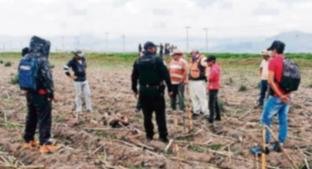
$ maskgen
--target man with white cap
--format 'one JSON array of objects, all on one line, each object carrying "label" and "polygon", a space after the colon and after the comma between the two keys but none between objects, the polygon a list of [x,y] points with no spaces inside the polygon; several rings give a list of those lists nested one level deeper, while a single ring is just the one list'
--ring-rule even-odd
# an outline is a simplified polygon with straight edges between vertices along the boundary
[{"label": "man with white cap", "polygon": [[183,52],[178,50],[174,50],[172,55],[172,59],[169,64],[168,66],[171,80],[172,86],[173,94],[171,97],[171,107],[174,112],[176,109],[177,99],[177,95],[178,97],[178,101],[180,113],[185,111],[184,96],[184,88],[187,83],[188,78],[187,77],[187,62],[183,57]]},{"label": "man with white cap", "polygon": [[[85,100],[86,108],[88,112],[92,112],[92,108],[91,93],[90,88],[88,82],[86,78],[86,70],[87,66],[86,62],[85,55],[83,52],[78,50],[78,51],[73,52],[74,56],[64,67],[64,71],[66,75],[74,81],[74,85],[76,94],[75,99],[75,112],[78,113],[82,112],[82,98],[86,99]],[[70,70],[71,68],[74,73],[74,75],[70,74]]]},{"label": "man with white cap", "polygon": [[259,68],[259,74],[261,75],[260,88],[260,92],[258,102],[256,108],[263,107],[264,101],[268,92],[268,73],[269,75],[268,62],[270,57],[269,55],[269,51],[265,50],[263,50],[261,54],[262,56],[262,61]]}]

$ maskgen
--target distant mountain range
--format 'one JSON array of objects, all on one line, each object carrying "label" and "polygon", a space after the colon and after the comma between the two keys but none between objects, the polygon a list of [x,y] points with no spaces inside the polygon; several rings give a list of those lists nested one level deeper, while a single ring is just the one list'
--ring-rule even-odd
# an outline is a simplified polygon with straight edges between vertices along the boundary
[{"label": "distant mountain range", "polygon": [[[137,51],[137,47],[140,42],[144,42],[146,40],[152,40],[158,43],[163,42],[170,42],[178,46],[181,50],[185,50],[185,38],[161,37],[126,37],[124,42],[121,36],[107,39],[101,37],[97,37],[93,35],[82,35],[78,36],[59,36],[45,37],[52,42],[52,51],[68,51],[76,49],[81,49],[91,51],[107,51],[112,52],[133,51]],[[209,39],[208,44],[208,51],[218,52],[255,53],[267,48],[271,44],[273,40],[280,40],[286,42],[286,52],[312,52],[312,33],[308,33],[297,31],[291,31],[289,32],[284,32],[271,37],[259,37],[241,38],[243,39],[235,38],[213,39]],[[30,37],[2,36],[0,34],[0,51],[20,51],[21,48],[28,45]],[[197,49],[205,52],[205,43],[203,39],[199,38],[190,38],[190,49]]]}]

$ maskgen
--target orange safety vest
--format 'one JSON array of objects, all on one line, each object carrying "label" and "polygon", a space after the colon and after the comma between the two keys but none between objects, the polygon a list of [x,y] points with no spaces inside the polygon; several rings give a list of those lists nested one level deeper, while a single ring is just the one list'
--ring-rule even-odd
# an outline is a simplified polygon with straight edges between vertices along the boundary
[{"label": "orange safety vest", "polygon": [[185,81],[186,75],[186,61],[182,59],[181,59],[178,61],[172,60],[169,65],[169,68],[170,76],[172,84],[179,84]]},{"label": "orange safety vest", "polygon": [[201,79],[205,80],[205,67],[201,66],[201,63],[200,63],[202,59],[202,57],[199,57],[196,61],[191,63],[190,68],[190,80],[198,80],[196,79],[201,80]]}]

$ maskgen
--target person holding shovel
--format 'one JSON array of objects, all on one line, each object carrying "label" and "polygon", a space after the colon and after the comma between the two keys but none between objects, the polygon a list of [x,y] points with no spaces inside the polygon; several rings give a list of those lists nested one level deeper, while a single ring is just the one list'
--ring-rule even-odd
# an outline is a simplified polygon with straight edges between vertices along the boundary
[{"label": "person holding shovel", "polygon": [[[74,85],[76,94],[75,99],[75,111],[78,115],[78,113],[82,112],[82,99],[84,96],[87,112],[92,112],[93,110],[92,108],[91,93],[90,89],[89,84],[86,77],[86,71],[87,65],[84,53],[83,52],[78,50],[73,52],[74,56],[64,67],[64,71],[67,76],[74,81]],[[74,75],[73,76],[70,72],[70,68],[74,73]]]}]

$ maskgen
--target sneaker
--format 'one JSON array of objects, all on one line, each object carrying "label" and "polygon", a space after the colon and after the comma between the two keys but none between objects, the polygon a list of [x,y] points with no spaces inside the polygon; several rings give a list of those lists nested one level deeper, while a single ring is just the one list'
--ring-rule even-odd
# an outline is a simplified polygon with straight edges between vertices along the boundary
[{"label": "sneaker", "polygon": [[56,145],[54,145],[50,143],[42,145],[41,145],[39,150],[41,154],[42,153],[44,154],[53,153],[59,149],[60,148]]},{"label": "sneaker", "polygon": [[274,151],[280,153],[283,151],[283,145],[284,144],[277,142],[273,144],[272,149]]},{"label": "sneaker", "polygon": [[263,104],[256,104],[258,105],[254,106],[254,109],[258,109],[263,107]]},{"label": "sneaker", "polygon": [[24,149],[28,149],[35,148],[39,146],[39,142],[34,140],[32,140],[28,142],[23,144],[22,148]]}]

